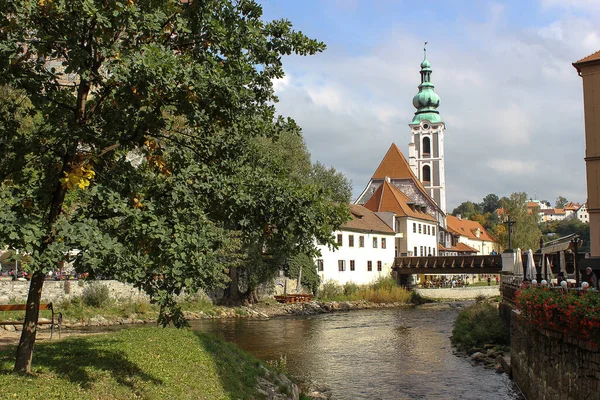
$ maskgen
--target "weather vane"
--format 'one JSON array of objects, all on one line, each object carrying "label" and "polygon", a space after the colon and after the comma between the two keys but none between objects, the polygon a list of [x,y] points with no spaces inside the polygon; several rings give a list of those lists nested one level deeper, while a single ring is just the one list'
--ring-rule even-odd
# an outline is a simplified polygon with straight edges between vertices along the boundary
[{"label": "weather vane", "polygon": [[428,42],[426,40],[424,43],[424,53],[426,57],[426,46]]}]

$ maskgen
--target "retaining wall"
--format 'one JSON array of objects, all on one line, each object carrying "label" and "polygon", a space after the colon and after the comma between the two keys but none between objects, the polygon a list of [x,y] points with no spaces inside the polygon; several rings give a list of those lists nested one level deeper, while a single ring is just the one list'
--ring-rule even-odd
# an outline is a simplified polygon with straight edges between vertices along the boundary
[{"label": "retaining wall", "polygon": [[[115,299],[148,300],[148,296],[144,292],[137,289],[131,285],[112,280],[90,281],[79,280],[57,281],[48,280],[44,282],[42,294],[42,302],[60,302],[61,300],[75,296],[81,296],[84,288],[91,284],[98,283],[106,285],[109,289],[110,297]],[[30,282],[26,281],[22,281],[0,280],[0,304],[6,304],[11,301],[23,304],[26,300]]]},{"label": "retaining wall", "polygon": [[513,313],[511,328],[511,361],[512,377],[524,394],[527,399],[562,400],[600,400],[600,353],[598,346],[591,346],[588,342],[570,338],[564,339],[562,333],[531,327],[518,322],[517,315]]},{"label": "retaining wall", "polygon": [[494,285],[490,286],[481,286],[457,288],[439,288],[431,289],[415,288],[414,291],[420,295],[427,298],[433,299],[456,300],[469,300],[474,299],[480,296],[486,297],[494,297],[500,295],[500,285]]}]

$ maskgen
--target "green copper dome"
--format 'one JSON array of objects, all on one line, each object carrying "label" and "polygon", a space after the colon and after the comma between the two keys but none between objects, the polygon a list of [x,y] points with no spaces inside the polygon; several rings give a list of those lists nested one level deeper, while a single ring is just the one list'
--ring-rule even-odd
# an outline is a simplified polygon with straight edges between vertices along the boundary
[{"label": "green copper dome", "polygon": [[434,86],[431,82],[431,65],[426,56],[426,49],[424,48],[425,55],[421,65],[421,83],[419,86],[419,92],[413,98],[413,105],[417,110],[411,124],[417,124],[425,120],[432,122],[442,122],[437,109],[440,104],[440,97],[434,92]]}]

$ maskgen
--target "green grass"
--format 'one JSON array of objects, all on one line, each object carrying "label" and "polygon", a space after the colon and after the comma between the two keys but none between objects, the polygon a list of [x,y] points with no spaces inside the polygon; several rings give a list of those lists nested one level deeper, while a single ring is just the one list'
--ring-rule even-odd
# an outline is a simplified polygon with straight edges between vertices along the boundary
[{"label": "green grass", "polygon": [[496,306],[486,301],[480,301],[460,311],[455,322],[452,334],[452,343],[458,347],[466,349],[470,347],[480,347],[486,344],[508,345],[510,341],[509,333],[501,319]]},{"label": "green grass", "polygon": [[256,389],[257,376],[264,374],[261,363],[232,345],[224,342],[213,336],[184,330],[153,328],[133,328],[107,334],[73,337],[64,340],[37,343],[34,354],[32,376],[12,373],[15,347],[0,349],[0,399],[200,399],[238,399],[257,398]]}]

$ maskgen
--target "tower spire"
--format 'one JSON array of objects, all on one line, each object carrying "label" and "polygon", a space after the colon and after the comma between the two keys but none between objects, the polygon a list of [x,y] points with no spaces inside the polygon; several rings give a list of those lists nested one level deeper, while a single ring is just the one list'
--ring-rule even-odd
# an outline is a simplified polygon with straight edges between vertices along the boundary
[{"label": "tower spire", "polygon": [[420,74],[421,76],[421,82],[419,86],[419,93],[416,94],[413,99],[413,105],[417,110],[411,123],[413,124],[421,122],[423,120],[428,120],[431,122],[442,122],[437,109],[440,103],[440,99],[434,90],[434,86],[431,82],[431,74],[432,72],[431,65],[427,58],[426,47],[428,42],[424,42],[424,58],[420,66],[421,68]]}]

